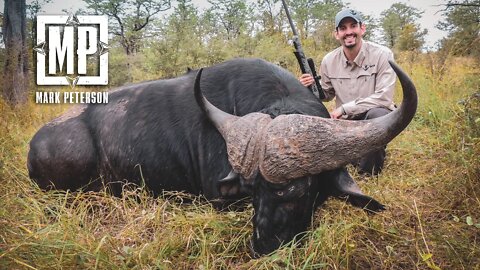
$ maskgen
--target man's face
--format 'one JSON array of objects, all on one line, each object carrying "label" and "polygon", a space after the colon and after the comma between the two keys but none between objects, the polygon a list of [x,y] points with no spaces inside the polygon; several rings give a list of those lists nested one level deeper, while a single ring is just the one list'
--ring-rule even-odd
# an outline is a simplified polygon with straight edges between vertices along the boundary
[{"label": "man's face", "polygon": [[356,45],[361,43],[361,38],[365,33],[366,29],[364,24],[361,24],[352,18],[347,17],[341,21],[335,33],[335,37],[341,44],[343,46],[347,48],[354,48]]}]

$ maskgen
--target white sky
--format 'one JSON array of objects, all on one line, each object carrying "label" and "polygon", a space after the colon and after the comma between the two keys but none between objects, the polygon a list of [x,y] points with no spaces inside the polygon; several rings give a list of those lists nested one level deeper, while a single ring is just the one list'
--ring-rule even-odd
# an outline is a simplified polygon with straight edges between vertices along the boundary
[{"label": "white sky", "polygon": [[[422,28],[428,29],[428,33],[426,37],[426,46],[430,47],[434,46],[436,42],[447,34],[441,30],[434,28],[438,21],[442,19],[441,13],[442,7],[438,5],[446,3],[446,0],[349,0],[344,0],[344,2],[348,2],[350,3],[349,7],[358,10],[364,14],[369,15],[375,18],[379,18],[381,12],[389,8],[394,2],[401,2],[425,12],[422,17],[418,22]],[[71,12],[74,12],[78,9],[85,6],[83,1],[79,0],[53,0],[52,2],[44,6],[42,14],[63,14],[62,10],[65,9]],[[209,6],[208,2],[205,0],[193,0],[192,2],[198,7],[204,7]],[[0,1],[0,10],[3,11],[4,1]],[[32,0],[27,0],[28,4]]]},{"label": "white sky", "polygon": [[445,8],[439,5],[445,4],[447,0],[379,0],[350,0],[350,7],[356,9],[364,14],[369,15],[375,18],[379,18],[381,12],[389,8],[393,3],[400,2],[416,8],[424,12],[422,16],[418,21],[423,30],[425,27],[428,31],[426,38],[426,47],[432,47],[437,41],[446,36],[447,33],[436,28],[435,26],[442,18],[440,11]]}]

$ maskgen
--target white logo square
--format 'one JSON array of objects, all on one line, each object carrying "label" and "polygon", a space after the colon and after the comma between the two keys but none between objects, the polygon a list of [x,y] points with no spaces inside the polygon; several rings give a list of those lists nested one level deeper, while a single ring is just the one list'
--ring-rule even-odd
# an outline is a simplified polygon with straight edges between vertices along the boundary
[{"label": "white logo square", "polygon": [[[46,15],[39,15],[37,18],[37,46],[33,47],[37,54],[37,85],[69,85],[73,87],[76,85],[108,85],[108,17],[104,16]],[[95,55],[99,57],[99,76],[90,76],[86,74],[87,56]],[[61,73],[64,61],[66,61],[66,72],[67,76],[54,76],[57,72],[57,62]],[[74,70],[74,53],[77,53],[77,74]],[[48,50],[45,52],[45,45],[48,45]],[[48,54],[48,70],[46,59]],[[48,27],[48,40],[46,37]],[[98,28],[91,25],[98,25]]]}]

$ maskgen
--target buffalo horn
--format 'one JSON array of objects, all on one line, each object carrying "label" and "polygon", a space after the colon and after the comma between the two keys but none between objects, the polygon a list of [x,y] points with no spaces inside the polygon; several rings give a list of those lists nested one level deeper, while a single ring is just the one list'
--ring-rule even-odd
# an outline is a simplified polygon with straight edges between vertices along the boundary
[{"label": "buffalo horn", "polygon": [[200,82],[201,70],[197,75],[195,86],[195,95],[200,106],[222,135],[226,142],[229,161],[234,171],[241,174],[245,179],[252,179],[259,171],[267,181],[279,183],[305,176],[317,174],[327,170],[335,169],[357,160],[368,153],[379,149],[396,137],[411,121],[416,111],[417,105],[417,96],[415,87],[409,77],[394,63],[390,62],[400,81],[402,86],[404,98],[400,108],[384,116],[369,120],[357,121],[330,119],[313,116],[295,114],[281,115],[272,120],[268,115],[260,113],[253,113],[240,117],[223,112],[208,102],[203,96],[200,89]]}]

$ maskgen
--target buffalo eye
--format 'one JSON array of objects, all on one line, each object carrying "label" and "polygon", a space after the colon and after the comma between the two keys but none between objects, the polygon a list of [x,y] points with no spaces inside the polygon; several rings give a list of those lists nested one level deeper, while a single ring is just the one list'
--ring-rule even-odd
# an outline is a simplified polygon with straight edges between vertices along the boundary
[{"label": "buffalo eye", "polygon": [[279,196],[283,196],[284,194],[284,192],[282,191],[276,191],[276,194]]}]

